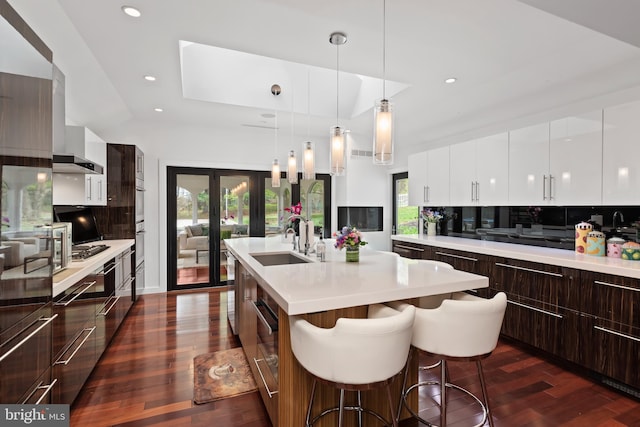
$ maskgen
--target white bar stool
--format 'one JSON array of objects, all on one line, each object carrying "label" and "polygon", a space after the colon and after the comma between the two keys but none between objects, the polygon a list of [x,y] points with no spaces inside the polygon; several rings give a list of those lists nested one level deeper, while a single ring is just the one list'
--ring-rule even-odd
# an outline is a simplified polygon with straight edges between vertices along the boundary
[{"label": "white bar stool", "polygon": [[[507,303],[506,295],[502,291],[489,300],[462,293],[453,293],[451,299],[445,299],[438,308],[430,309],[417,308],[412,341],[412,350],[409,356],[409,361],[415,353],[422,352],[440,358],[441,376],[440,381],[441,395],[440,426],[446,426],[446,399],[447,388],[455,388],[464,392],[470,396],[483,408],[483,420],[476,426],[482,426],[488,418],[491,427],[493,423],[481,361],[490,355],[496,347]],[[476,362],[483,397],[482,401],[466,389],[447,382],[446,377],[446,361],[463,361]],[[435,382],[418,382],[407,388],[407,370],[405,370],[400,408],[404,403],[410,413],[421,422],[430,425],[428,421],[421,418],[407,403],[407,397],[411,391],[421,386],[439,384]],[[402,310],[409,304],[401,303],[390,303],[396,310]]]},{"label": "white bar stool", "polygon": [[[384,305],[376,304],[369,306],[367,319],[339,318],[334,327],[327,329],[314,326],[299,316],[289,317],[292,350],[295,357],[302,366],[314,378],[306,419],[306,427],[311,426],[320,418],[332,412],[338,411],[338,426],[343,426],[344,410],[358,411],[359,425],[362,425],[363,412],[372,415],[386,425],[398,426],[389,385],[402,370],[406,362],[411,344],[412,329],[415,316],[415,308],[409,305],[398,311]],[[392,419],[391,423],[373,410],[362,408],[360,391],[380,387],[386,387]],[[312,417],[313,403],[318,382],[340,389],[340,401],[338,407],[323,410],[316,416]],[[358,405],[345,407],[344,397],[345,391],[357,391]]]}]

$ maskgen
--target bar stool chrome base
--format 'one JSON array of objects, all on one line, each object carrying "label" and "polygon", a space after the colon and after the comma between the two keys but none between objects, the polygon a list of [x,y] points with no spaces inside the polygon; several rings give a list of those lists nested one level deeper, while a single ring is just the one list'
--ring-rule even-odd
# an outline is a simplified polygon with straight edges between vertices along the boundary
[{"label": "bar stool chrome base", "polygon": [[[358,413],[358,426],[363,427],[363,414],[369,414],[377,419],[386,427],[396,426],[397,422],[393,413],[391,422],[387,421],[382,415],[370,409],[362,407],[361,390],[357,388],[340,388],[340,402],[338,407],[334,407],[322,410],[321,413],[311,418],[311,415],[317,384],[319,382],[336,386],[335,384],[318,378],[314,378],[309,405],[305,422],[305,427],[312,427],[318,420],[327,415],[334,412],[339,412],[339,426],[342,426],[343,415],[344,411],[354,411]],[[357,394],[357,406],[345,406],[345,391],[355,391]],[[381,383],[386,386],[389,397],[389,402],[391,405],[389,385],[391,381],[385,381]],[[365,385],[363,389],[368,390],[370,385]],[[394,407],[390,406],[392,413]],[[366,425],[369,426],[368,422]]]},{"label": "bar stool chrome base", "polygon": [[[440,427],[436,424],[431,423],[423,418],[410,407],[406,399],[413,390],[418,390],[420,386],[435,385],[439,386],[442,384],[437,381],[424,381],[412,385],[401,396],[404,406],[411,415],[421,423],[427,426],[436,427]],[[480,427],[484,425],[488,418],[488,411],[484,404],[479,398],[469,391],[462,387],[451,383],[445,383],[445,387],[456,389],[470,396],[481,408],[483,413],[483,417],[481,422],[472,427]],[[440,405],[441,410],[446,410],[446,405]]]}]

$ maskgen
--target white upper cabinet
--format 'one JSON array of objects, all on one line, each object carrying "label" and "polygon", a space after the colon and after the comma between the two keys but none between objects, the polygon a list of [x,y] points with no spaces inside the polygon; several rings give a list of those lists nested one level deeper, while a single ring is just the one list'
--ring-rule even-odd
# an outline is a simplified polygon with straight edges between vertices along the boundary
[{"label": "white upper cabinet", "polygon": [[550,168],[549,172],[551,204],[570,205],[601,205],[602,198],[602,109],[591,112],[552,121],[550,125]]},{"label": "white upper cabinet", "polygon": [[409,155],[408,158],[409,205],[414,206],[421,206],[426,202],[427,168],[427,151]]},{"label": "white upper cabinet", "polygon": [[450,174],[450,196],[451,204],[455,206],[486,205],[508,205],[508,158],[509,154],[508,133],[503,133],[450,146],[451,165]]},{"label": "white upper cabinet", "polygon": [[549,122],[516,130],[509,132],[509,205],[517,206],[539,205],[553,203],[552,197],[550,193],[549,162]]},{"label": "white upper cabinet", "polygon": [[409,188],[409,204],[417,206],[449,206],[449,147],[447,146],[411,155],[408,158]]},{"label": "white upper cabinet", "polygon": [[603,169],[603,205],[638,205],[640,201],[640,145],[639,141],[640,131],[640,101],[604,109]]},{"label": "white upper cabinet", "polygon": [[90,130],[86,128],[73,126],[67,126],[66,137],[66,146],[70,151],[103,167],[103,174],[53,173],[53,205],[83,205],[106,206],[107,202],[106,194],[107,190],[106,162],[107,164],[106,142]]}]

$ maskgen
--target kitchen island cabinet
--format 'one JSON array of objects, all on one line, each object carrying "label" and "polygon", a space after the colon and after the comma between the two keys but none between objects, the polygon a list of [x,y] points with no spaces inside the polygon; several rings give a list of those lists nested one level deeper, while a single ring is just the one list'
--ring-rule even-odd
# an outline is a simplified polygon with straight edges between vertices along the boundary
[{"label": "kitchen island cabinet", "polygon": [[564,250],[450,237],[415,236],[393,236],[393,243],[422,245],[433,254],[444,251],[467,257],[484,257],[487,261],[487,275],[490,281],[489,297],[502,290],[507,294],[508,304],[503,323],[502,334],[558,359],[563,360],[603,382],[636,397],[640,397],[640,376],[637,359],[640,349],[640,262],[628,261],[617,258],[595,257]]},{"label": "kitchen island cabinet", "polygon": [[[303,425],[312,383],[312,379],[297,362],[291,350],[290,333],[288,319],[290,315],[301,315],[314,325],[327,328],[334,326],[337,319],[343,317],[366,317],[368,304],[399,300],[415,301],[420,296],[488,287],[487,277],[454,270],[438,269],[431,265],[385,253],[365,249],[360,252],[360,263],[345,263],[345,253],[327,244],[326,262],[320,264],[316,257],[303,257],[308,263],[264,266],[254,256],[260,254],[286,253],[291,255],[290,245],[281,242],[281,238],[248,238],[225,240],[227,247],[236,260],[237,296],[242,298],[239,323],[241,341],[253,370],[263,398],[274,425],[286,427]],[[277,337],[272,337],[271,347],[277,346],[277,386],[271,383],[267,374],[274,357],[267,348],[265,335],[260,330],[262,322],[253,303],[259,306],[266,298],[268,307],[277,304]],[[364,406],[374,407],[389,418],[387,397],[383,390],[363,393]],[[335,406],[338,402],[336,390],[321,385],[315,408]],[[396,380],[392,385],[392,394],[399,396],[402,381]],[[325,427],[331,419],[322,419],[316,425]],[[417,366],[412,365],[409,372],[417,377]],[[277,408],[277,415],[273,415],[272,404]],[[402,417],[408,417],[404,411]]]}]

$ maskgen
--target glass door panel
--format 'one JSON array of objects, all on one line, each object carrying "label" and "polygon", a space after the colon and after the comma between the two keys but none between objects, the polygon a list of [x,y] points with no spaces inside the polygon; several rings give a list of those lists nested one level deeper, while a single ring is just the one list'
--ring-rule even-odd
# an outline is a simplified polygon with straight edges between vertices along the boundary
[{"label": "glass door panel", "polygon": [[291,191],[290,184],[281,179],[281,187],[271,187],[271,177],[264,179],[265,184],[264,205],[265,219],[265,236],[269,236],[278,234],[282,232],[286,219],[284,208],[291,206]]},{"label": "glass door panel", "polygon": [[409,205],[409,192],[408,177],[404,174],[394,175],[394,222],[395,234],[418,234],[419,222],[419,210],[418,206]]},{"label": "glass door panel", "polygon": [[320,234],[320,229],[324,229],[326,224],[325,217],[325,182],[322,180],[302,180],[300,186],[300,199],[302,207],[302,215],[313,222],[314,228],[314,234]]},{"label": "glass door panel", "polygon": [[219,282],[225,282],[232,279],[228,274],[230,268],[227,255],[226,246],[224,242],[225,239],[237,238],[250,236],[250,177],[247,175],[226,174],[221,171],[219,176],[220,212],[219,271],[220,273]]},{"label": "glass door panel", "polygon": [[176,261],[177,269],[177,278],[176,283],[177,287],[205,284],[210,282],[209,250],[210,246],[209,240],[210,230],[210,201],[209,174],[176,174],[176,205],[177,257]]}]

